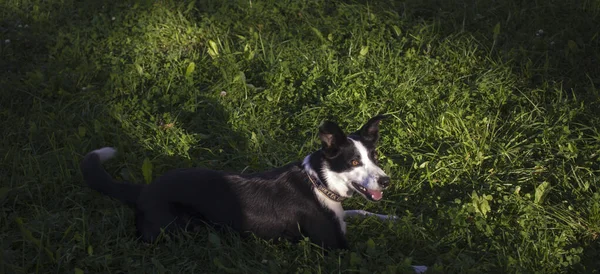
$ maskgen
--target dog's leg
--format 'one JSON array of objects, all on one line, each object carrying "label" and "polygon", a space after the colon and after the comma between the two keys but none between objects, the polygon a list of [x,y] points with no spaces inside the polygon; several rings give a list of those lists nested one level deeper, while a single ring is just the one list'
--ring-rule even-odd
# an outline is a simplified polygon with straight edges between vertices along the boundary
[{"label": "dog's leg", "polygon": [[138,236],[140,236],[144,242],[153,242],[158,238],[162,231],[172,231],[176,216],[170,212],[169,204],[163,201],[155,201],[157,202],[143,204],[143,207],[138,207],[136,215],[136,225],[138,232]]},{"label": "dog's leg", "polygon": [[375,216],[379,218],[381,220],[394,220],[398,219],[398,217],[394,215],[386,215],[378,214],[370,212],[363,210],[345,210],[345,215],[344,219],[352,217],[359,216],[365,218],[369,216]]},{"label": "dog's leg", "polygon": [[300,230],[300,234],[306,236],[315,244],[319,246],[322,246],[326,249],[348,249],[348,243],[342,230],[339,226],[337,220],[320,216],[312,216],[314,217],[302,220]]}]

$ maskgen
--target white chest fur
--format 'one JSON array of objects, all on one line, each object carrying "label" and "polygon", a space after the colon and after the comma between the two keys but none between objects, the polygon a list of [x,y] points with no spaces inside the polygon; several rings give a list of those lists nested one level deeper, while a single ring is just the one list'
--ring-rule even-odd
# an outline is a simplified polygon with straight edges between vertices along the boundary
[{"label": "white chest fur", "polygon": [[321,203],[323,205],[332,211],[333,211],[337,218],[340,225],[340,227],[344,235],[346,234],[346,223],[344,220],[344,216],[345,212],[344,211],[341,203],[340,202],[336,202],[330,199],[322,193],[315,188],[314,191],[317,197]]},{"label": "white chest fur", "polygon": [[[344,235],[346,234],[346,222],[344,221],[345,213],[342,206],[340,202],[337,202],[332,200],[315,188],[312,188],[315,194],[321,204],[332,211],[335,215],[340,225],[341,230]],[[311,175],[316,177],[316,173],[310,165],[310,155],[305,157],[303,161],[303,165],[307,173]]]}]

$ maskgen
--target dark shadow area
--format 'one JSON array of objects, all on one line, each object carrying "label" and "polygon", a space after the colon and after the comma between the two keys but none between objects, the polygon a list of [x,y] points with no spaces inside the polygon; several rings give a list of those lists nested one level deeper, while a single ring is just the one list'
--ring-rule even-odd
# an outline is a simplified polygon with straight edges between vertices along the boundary
[{"label": "dark shadow area", "polygon": [[[79,163],[87,152],[105,146],[115,146],[119,151],[117,157],[105,164],[106,170],[116,178],[144,184],[142,167],[145,157],[151,160],[153,179],[169,169],[181,167],[201,167],[225,170],[240,170],[245,168],[229,156],[246,153],[246,137],[236,132],[228,124],[229,114],[215,97],[208,95],[211,77],[191,83],[183,81],[170,87],[170,93],[193,92],[194,102],[184,102],[175,98],[165,99],[148,91],[152,88],[154,82],[136,78],[127,83],[115,81],[115,73],[127,73],[128,60],[118,63],[102,63],[108,60],[93,59],[95,52],[103,50],[95,44],[111,37],[111,29],[93,29],[94,22],[115,20],[128,11],[121,6],[100,1],[31,3],[23,1],[30,13],[23,13],[4,2],[0,3],[0,112],[3,136],[0,151],[3,158],[0,164],[4,180],[0,188],[2,253],[0,257],[0,273],[27,273],[41,268],[45,271],[71,272],[77,264],[69,257],[70,251],[63,248],[76,240],[85,248],[94,248],[96,253],[88,249],[88,255],[113,253],[109,250],[128,237],[134,236],[133,216],[126,207],[89,189],[81,179]],[[171,156],[151,148],[139,138],[148,138],[151,131],[176,137],[188,137],[186,155],[175,153]],[[106,269],[105,260],[80,258],[91,267]],[[91,39],[85,42],[69,40],[64,33],[78,31],[81,39]],[[125,94],[123,86],[137,81],[144,83],[137,89]],[[107,239],[109,232],[125,226],[126,235],[116,235],[115,239]],[[124,6],[144,11],[142,2],[131,1]],[[40,5],[49,5],[61,13],[38,12],[49,9]],[[91,25],[75,26],[83,17]],[[129,119],[138,123],[134,125],[122,123]],[[191,106],[184,110],[180,107],[186,103]],[[162,117],[171,117],[172,121],[164,121]],[[88,52],[77,47],[86,45]],[[147,135],[136,135],[136,129]],[[23,220],[21,226],[16,220]]]},{"label": "dark shadow area", "polygon": [[484,48],[492,51],[492,57],[507,61],[515,59],[520,61],[512,64],[515,73],[522,75],[524,80],[532,86],[542,84],[544,79],[563,83],[563,88],[567,90],[573,89],[579,96],[598,96],[590,85],[596,86],[600,85],[600,63],[598,49],[600,45],[599,32],[594,26],[600,23],[600,7],[592,1],[575,4],[568,1],[551,0],[542,2],[534,1],[473,1],[465,0],[445,1],[437,0],[415,1],[392,1],[345,1],[350,4],[357,3],[369,6],[373,12],[382,14],[394,12],[404,17],[412,18],[433,24],[440,41],[465,33],[475,36]]}]

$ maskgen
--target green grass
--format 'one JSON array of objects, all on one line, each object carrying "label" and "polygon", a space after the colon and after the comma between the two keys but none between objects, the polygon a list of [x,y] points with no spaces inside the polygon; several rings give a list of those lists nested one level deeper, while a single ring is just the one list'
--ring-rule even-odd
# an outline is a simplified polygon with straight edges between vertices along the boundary
[{"label": "green grass", "polygon": [[[598,273],[600,253],[600,99],[600,2],[596,0],[577,1],[550,0],[544,1],[341,1],[154,1],[73,1],[0,0],[0,205],[0,273],[194,273],[410,273],[409,264],[429,265],[432,273]],[[372,219],[350,221],[348,227],[350,250],[326,254],[308,243],[276,244],[206,229],[146,245],[135,241],[132,213],[125,207],[84,187],[78,165],[86,152],[104,146],[117,146],[120,155],[105,166],[114,177],[144,183],[144,162],[152,178],[172,168],[195,166],[246,172],[265,169],[298,160],[317,148],[316,128],[323,119],[332,118],[351,131],[379,112],[393,116],[382,124],[382,165],[394,180],[382,203],[369,203],[357,197],[345,203],[346,209],[358,208],[402,217],[395,225]]]}]

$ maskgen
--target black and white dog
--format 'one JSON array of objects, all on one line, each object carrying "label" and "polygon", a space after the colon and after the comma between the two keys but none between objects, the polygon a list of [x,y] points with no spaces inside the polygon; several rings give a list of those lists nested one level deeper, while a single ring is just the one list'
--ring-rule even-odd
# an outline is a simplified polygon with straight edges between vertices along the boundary
[{"label": "black and white dog", "polygon": [[335,123],[326,120],[319,128],[319,137],[322,142],[321,149],[305,157],[303,161],[289,164],[269,171],[249,174],[236,174],[197,168],[171,170],[147,185],[117,182],[102,167],[103,162],[115,156],[116,149],[105,147],[88,153],[82,161],[81,169],[85,182],[93,189],[133,207],[138,236],[144,241],[149,242],[156,240],[162,230],[169,231],[174,227],[186,228],[190,225],[199,225],[205,222],[220,226],[229,226],[243,235],[250,233],[265,239],[285,239],[296,242],[306,236],[314,243],[329,249],[347,248],[345,217],[359,215],[375,215],[385,220],[390,217],[360,210],[344,211],[341,202],[357,192],[369,201],[377,201],[382,199],[384,189],[390,185],[390,178],[378,165],[376,147],[379,136],[379,125],[384,116],[380,115],[372,118],[357,131],[348,135]]}]

